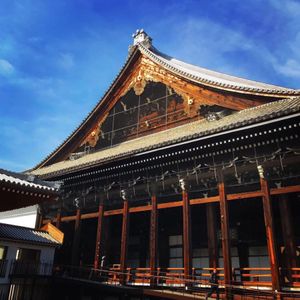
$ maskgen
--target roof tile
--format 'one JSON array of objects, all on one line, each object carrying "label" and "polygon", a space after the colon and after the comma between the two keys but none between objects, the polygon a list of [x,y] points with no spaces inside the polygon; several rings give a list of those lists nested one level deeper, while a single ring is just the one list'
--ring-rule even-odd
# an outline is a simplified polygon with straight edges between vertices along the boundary
[{"label": "roof tile", "polygon": [[48,232],[40,230],[33,229],[25,227],[7,224],[0,223],[0,240],[8,240],[25,242],[56,246],[60,245],[60,243],[53,238]]},{"label": "roof tile", "polygon": [[274,118],[274,115],[279,116],[286,115],[290,113],[300,111],[300,97],[294,97],[286,99],[280,100],[240,111],[216,121],[210,122],[205,119],[203,119],[186,124],[160,132],[148,135],[146,139],[142,137],[131,140],[112,147],[95,152],[82,157],[76,160],[68,160],[56,163],[52,165],[31,171],[32,174],[41,175],[51,175],[77,170],[85,166],[104,163],[114,159],[124,157],[163,146],[174,144],[181,141],[190,140],[194,138],[208,135],[216,132],[220,132],[270,119]]}]

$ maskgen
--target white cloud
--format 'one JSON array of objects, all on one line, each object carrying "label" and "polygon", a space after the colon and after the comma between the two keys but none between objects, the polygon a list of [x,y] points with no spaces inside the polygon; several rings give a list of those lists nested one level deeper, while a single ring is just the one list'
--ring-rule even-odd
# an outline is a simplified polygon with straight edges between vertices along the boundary
[{"label": "white cloud", "polygon": [[59,64],[63,69],[67,70],[71,69],[74,65],[74,59],[72,54],[68,53],[61,53],[59,59]]},{"label": "white cloud", "polygon": [[278,72],[286,76],[291,77],[299,77],[300,79],[300,62],[293,59],[288,59],[284,65],[277,65],[276,68]]},{"label": "white cloud", "polygon": [[269,0],[269,1],[273,8],[274,8],[280,11],[281,13],[293,18],[294,17],[296,17],[300,15],[300,4],[298,1],[290,0]]},{"label": "white cloud", "polygon": [[[273,8],[277,10],[281,9],[287,21],[286,23],[287,29],[290,34],[280,41],[280,44],[276,45],[275,49],[263,40],[258,40],[253,36],[249,35],[237,27],[233,27],[229,24],[220,23],[217,21],[205,18],[187,18],[179,21],[171,18],[163,21],[166,28],[172,28],[176,32],[176,36],[172,38],[174,42],[171,53],[175,57],[200,66],[233,75],[261,81],[268,82],[268,74],[262,72],[260,78],[253,78],[253,73],[259,74],[260,71],[256,72],[255,68],[260,68],[260,60],[264,69],[268,65],[270,70],[274,70],[279,76],[285,76],[295,80],[299,79],[300,45],[300,32],[295,31],[296,26],[299,22],[300,18],[296,18],[300,13],[300,3],[290,0],[269,0]],[[236,52],[238,60],[240,54],[244,53],[246,57],[255,58],[258,66],[247,65],[247,61],[243,64],[232,64],[232,59]]]},{"label": "white cloud", "polygon": [[4,59],[0,59],[0,74],[6,76],[11,75],[14,71],[15,69],[12,64],[8,61]]}]

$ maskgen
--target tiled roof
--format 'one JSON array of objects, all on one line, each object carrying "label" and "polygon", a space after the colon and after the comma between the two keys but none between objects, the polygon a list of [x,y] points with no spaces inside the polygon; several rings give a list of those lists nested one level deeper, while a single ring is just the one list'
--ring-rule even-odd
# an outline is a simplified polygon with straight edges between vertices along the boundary
[{"label": "tiled roof", "polygon": [[0,169],[0,183],[9,183],[22,187],[29,187],[38,190],[42,191],[55,192],[59,189],[58,188],[53,182],[48,182],[42,181],[39,179],[31,175],[12,172],[6,170]]},{"label": "tiled roof", "polygon": [[219,132],[241,127],[252,124],[290,114],[300,111],[300,96],[291,98],[280,100],[259,106],[247,109],[234,113],[219,120],[214,121],[210,121],[203,119],[196,121],[160,132],[148,135],[147,138],[142,137],[122,143],[113,147],[96,152],[82,157],[76,160],[68,160],[56,163],[49,166],[38,169],[32,171],[32,174],[41,175],[54,175],[80,169],[83,167],[95,165],[110,161],[117,158],[125,157],[145,151],[173,144],[179,142],[213,134]]},{"label": "tiled roof", "polygon": [[109,95],[122,75],[127,69],[134,57],[135,57],[141,53],[171,72],[176,74],[189,80],[207,86],[218,88],[222,90],[232,91],[247,94],[255,94],[282,98],[292,96],[300,96],[300,90],[291,89],[267,84],[249,80],[216,72],[189,64],[183,62],[162,53],[153,47],[147,47],[142,43],[138,43],[132,47],[130,54],[117,75],[107,90],[94,108],[74,131],[53,151],[41,162],[37,166],[33,168],[33,170],[45,164],[53,157],[62,150],[65,145],[75,136],[101,106]]},{"label": "tiled roof", "polygon": [[45,231],[32,229],[30,228],[19,226],[0,223],[0,240],[6,240],[24,242],[37,244],[54,246],[58,246],[61,244],[57,241],[52,237],[51,237],[49,233]]},{"label": "tiled roof", "polygon": [[170,71],[197,83],[204,85],[226,90],[245,93],[259,93],[257,94],[280,96],[293,95],[297,96],[300,95],[300,90],[291,89],[283,87],[262,83],[233,76],[210,70],[186,63],[164,54],[153,47],[148,48],[142,43],[138,44],[139,50],[153,61]]}]

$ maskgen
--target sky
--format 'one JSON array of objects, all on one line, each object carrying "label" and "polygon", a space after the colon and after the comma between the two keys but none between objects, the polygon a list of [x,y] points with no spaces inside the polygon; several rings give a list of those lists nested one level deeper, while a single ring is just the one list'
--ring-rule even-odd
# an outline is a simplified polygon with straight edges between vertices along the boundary
[{"label": "sky", "polygon": [[0,0],[0,168],[16,171],[22,171],[34,167],[65,140],[93,108],[111,84],[126,60],[128,53],[128,47],[132,42],[132,34],[138,29],[143,29],[152,37],[154,46],[166,54],[199,66],[241,77],[287,87],[300,89],[300,0],[176,0],[130,0],[126,1],[108,0]]}]

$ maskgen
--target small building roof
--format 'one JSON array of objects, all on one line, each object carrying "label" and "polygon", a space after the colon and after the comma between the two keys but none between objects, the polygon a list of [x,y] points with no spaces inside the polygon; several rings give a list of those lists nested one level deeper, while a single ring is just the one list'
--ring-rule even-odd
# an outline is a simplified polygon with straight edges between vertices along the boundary
[{"label": "small building roof", "polygon": [[58,197],[60,185],[58,182],[49,182],[43,181],[32,174],[27,174],[11,172],[6,170],[0,169],[0,197],[2,201],[0,203],[0,211],[6,211],[38,204],[46,200],[54,200]]},{"label": "small building roof", "polygon": [[38,230],[20,226],[6,224],[0,223],[0,240],[4,240],[16,242],[20,242],[34,244],[38,244],[48,246],[60,246],[61,244],[60,242],[55,239],[46,231],[42,230]]},{"label": "small building roof", "polygon": [[13,172],[2,169],[0,169],[0,183],[9,183],[15,185],[19,187],[29,187],[40,191],[44,191],[57,192],[59,187],[56,183],[43,181],[31,174],[25,174]]}]

